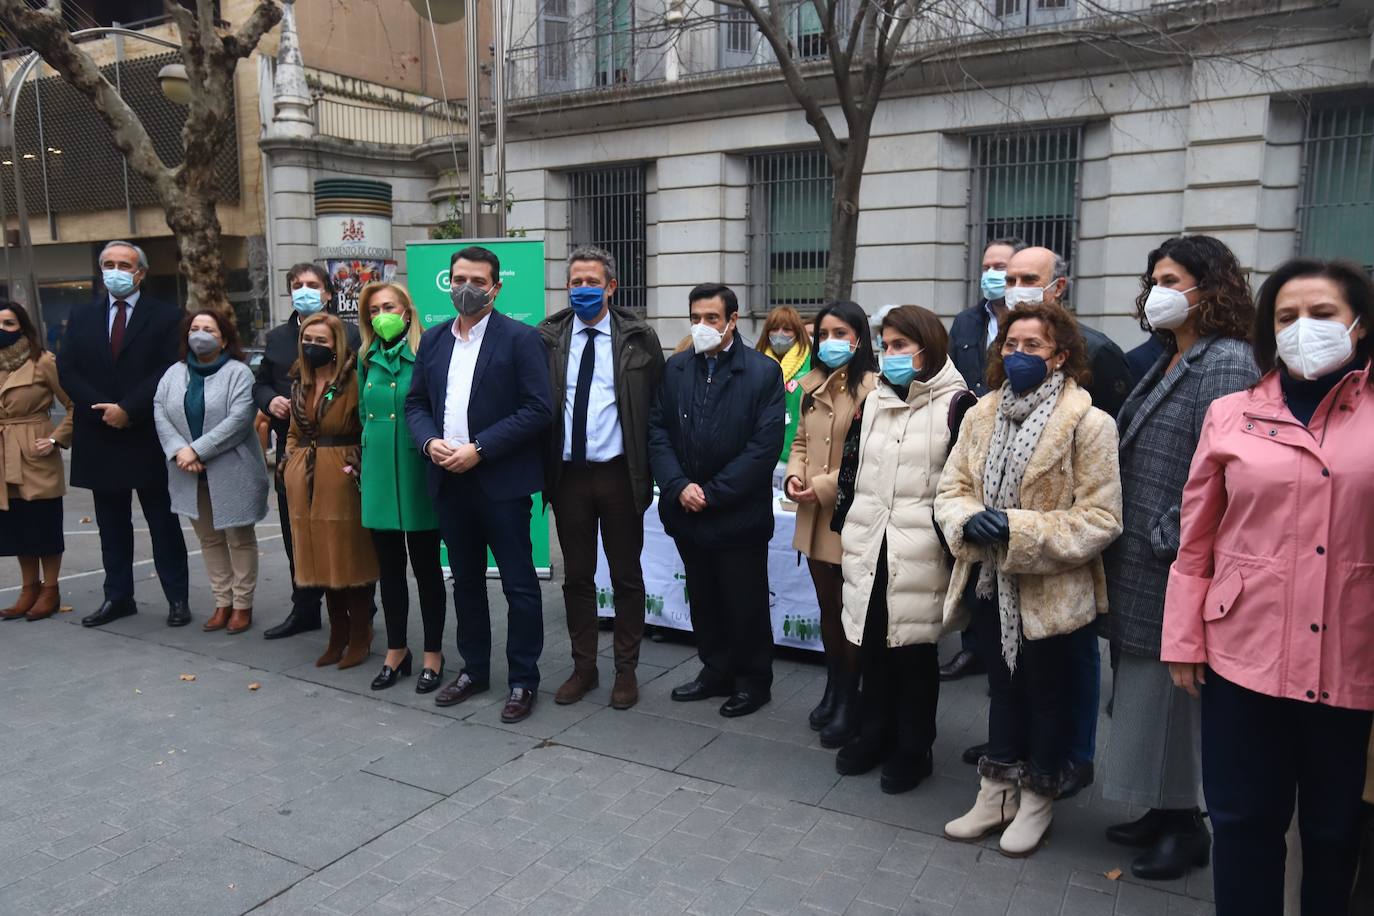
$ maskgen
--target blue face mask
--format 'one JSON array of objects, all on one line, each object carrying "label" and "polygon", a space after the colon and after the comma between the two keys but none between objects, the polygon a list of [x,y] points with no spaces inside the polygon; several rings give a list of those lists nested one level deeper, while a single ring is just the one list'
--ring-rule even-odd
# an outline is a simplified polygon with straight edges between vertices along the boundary
[{"label": "blue face mask", "polygon": [[124,298],[131,294],[135,288],[134,277],[132,273],[119,269],[104,269],[102,273],[103,284],[109,293],[117,298]]},{"label": "blue face mask", "polygon": [[1003,358],[1004,369],[1007,379],[1014,394],[1020,395],[1036,387],[1046,379],[1049,369],[1047,361],[1042,357],[1022,352],[1015,352]]},{"label": "blue face mask", "polygon": [[605,302],[605,288],[586,286],[572,287],[569,291],[570,305],[576,316],[585,322],[589,322],[600,314]]},{"label": "blue face mask", "polygon": [[293,308],[303,317],[318,313],[324,308],[320,290],[304,286],[291,291]]},{"label": "blue face mask", "polygon": [[855,351],[850,341],[832,338],[821,342],[817,352],[819,359],[827,366],[832,369],[837,369],[842,367],[852,360]]},{"label": "blue face mask", "polygon": [[884,377],[893,384],[899,386],[904,386],[910,383],[916,375],[913,354],[895,354],[893,355],[883,355],[881,362],[881,370]]},{"label": "blue face mask", "polygon": [[980,282],[980,287],[982,294],[986,300],[991,301],[1003,298],[1006,287],[1006,270],[988,269],[983,272]]}]

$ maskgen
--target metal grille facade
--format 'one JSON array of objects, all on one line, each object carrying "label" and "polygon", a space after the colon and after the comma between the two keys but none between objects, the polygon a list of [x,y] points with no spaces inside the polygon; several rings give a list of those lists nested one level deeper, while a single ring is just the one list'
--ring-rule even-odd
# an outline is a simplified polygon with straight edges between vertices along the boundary
[{"label": "metal grille facade", "polygon": [[645,167],[641,164],[630,164],[573,172],[568,175],[569,205],[569,250],[581,245],[594,245],[605,249],[613,255],[617,264],[618,288],[613,301],[644,316],[647,303]]},{"label": "metal grille facade", "polygon": [[824,278],[830,245],[833,178],[829,161],[818,148],[753,155],[749,159],[750,188],[748,229],[749,239],[750,312],[760,315],[779,305],[789,305],[804,311],[814,311],[824,303]]},{"label": "metal grille facade", "polygon": [[978,135],[971,138],[970,245],[972,259],[980,259],[986,243],[996,237],[1018,236],[1032,246],[1044,246],[1063,256],[1072,267],[1077,236],[1081,159],[1081,127],[1073,126],[1023,132]]},{"label": "metal grille facade", "polygon": [[1300,218],[1300,251],[1306,255],[1325,258],[1348,258],[1374,272],[1374,95],[1344,96],[1315,104],[1310,110],[1304,143],[1303,185]]}]

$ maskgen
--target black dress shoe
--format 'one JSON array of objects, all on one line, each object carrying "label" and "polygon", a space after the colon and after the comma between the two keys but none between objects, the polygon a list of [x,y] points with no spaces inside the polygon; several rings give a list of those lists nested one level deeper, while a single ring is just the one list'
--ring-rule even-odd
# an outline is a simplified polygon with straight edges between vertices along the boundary
[{"label": "black dress shoe", "polygon": [[913,790],[927,777],[933,772],[933,758],[930,750],[926,749],[923,753],[897,752],[887,759],[882,766],[880,781],[880,790],[886,794],[898,794]]},{"label": "black dress shoe", "polygon": [[690,702],[708,699],[715,697],[729,697],[734,694],[734,690],[726,684],[717,685],[699,677],[692,681],[674,688],[671,692],[671,700],[681,702]]},{"label": "black dress shoe", "polygon": [[537,689],[517,687],[511,690],[509,697],[500,714],[500,718],[503,723],[512,724],[528,718],[531,713],[537,697]]},{"label": "black dress shoe", "polygon": [[400,676],[410,676],[412,669],[412,654],[408,651],[397,669],[384,664],[380,672],[373,680],[370,686],[373,692],[393,687]]},{"label": "black dress shoe", "polygon": [[1131,866],[1132,875],[1143,880],[1162,881],[1180,879],[1192,868],[1206,866],[1210,859],[1211,837],[1198,811],[1167,811],[1162,834],[1153,847],[1135,859]]},{"label": "black dress shoe", "polygon": [[188,603],[184,601],[170,603],[167,621],[167,626],[172,627],[179,627],[187,625],[191,622],[191,615]]},{"label": "black dress shoe", "polygon": [[440,668],[436,671],[427,667],[423,667],[416,683],[415,690],[416,694],[428,694],[439,688],[442,682],[444,663],[441,655]]},{"label": "black dress shoe", "polygon": [[977,765],[980,759],[987,755],[988,743],[982,743],[970,747],[964,750],[961,755],[962,762],[968,765]]},{"label": "black dress shoe", "polygon": [[975,674],[983,673],[984,667],[978,660],[974,653],[968,650],[961,650],[946,664],[939,667],[939,676],[941,681],[951,681]]},{"label": "black dress shoe", "polygon": [[137,610],[136,604],[131,598],[119,601],[105,600],[96,611],[82,619],[82,626],[87,627],[99,627],[118,619],[136,614]]},{"label": "black dress shoe", "polygon": [[295,605],[284,621],[280,624],[264,631],[264,639],[278,639],[288,637],[302,633],[321,629],[321,622],[320,611],[318,607],[310,609]]},{"label": "black dress shoe", "polygon": [[771,692],[767,690],[747,690],[732,693],[720,708],[720,714],[725,717],[730,718],[745,716],[756,711],[771,700]]},{"label": "black dress shoe", "polygon": [[1060,800],[1071,798],[1094,783],[1094,766],[1092,762],[1079,765],[1067,765],[1060,785],[1059,794],[1055,797]]},{"label": "black dress shoe", "polygon": [[1111,842],[1128,847],[1145,848],[1152,846],[1158,841],[1167,819],[1167,811],[1160,809],[1149,809],[1143,816],[1134,821],[1110,826],[1105,831],[1106,838]]}]

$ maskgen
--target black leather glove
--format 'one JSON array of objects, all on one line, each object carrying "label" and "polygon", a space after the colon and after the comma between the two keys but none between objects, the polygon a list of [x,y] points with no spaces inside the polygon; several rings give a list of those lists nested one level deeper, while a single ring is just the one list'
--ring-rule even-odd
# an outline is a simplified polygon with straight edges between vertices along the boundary
[{"label": "black leather glove", "polygon": [[1005,512],[998,510],[986,509],[971,517],[964,525],[964,534],[966,539],[975,543],[985,545],[997,542],[1008,542],[1010,537],[1009,520]]}]

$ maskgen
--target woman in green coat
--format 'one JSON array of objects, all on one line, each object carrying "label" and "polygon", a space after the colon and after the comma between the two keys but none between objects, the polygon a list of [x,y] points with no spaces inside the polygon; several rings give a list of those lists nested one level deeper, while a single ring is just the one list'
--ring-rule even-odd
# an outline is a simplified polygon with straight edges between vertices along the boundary
[{"label": "woman in green coat", "polygon": [[783,375],[787,416],[783,445],[779,460],[783,464],[790,460],[792,442],[798,429],[801,402],[804,394],[799,381],[811,371],[810,334],[798,312],[789,306],[780,306],[769,312],[755,348],[779,364]]},{"label": "woman in green coat", "polygon": [[362,525],[371,531],[380,568],[380,590],[389,645],[382,670],[371,683],[373,691],[392,687],[399,676],[411,674],[412,657],[407,645],[409,598],[407,555],[416,580],[424,632],[423,666],[415,692],[428,694],[440,685],[443,671],[442,640],[446,611],[437,513],[425,490],[425,463],[408,431],[403,405],[411,384],[414,357],[422,329],[408,291],[397,282],[368,283],[359,296],[361,342],[359,407],[363,426],[361,468]]}]

